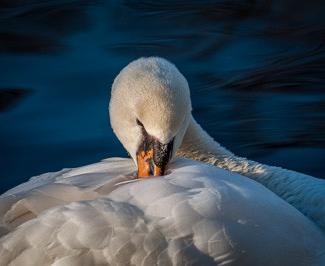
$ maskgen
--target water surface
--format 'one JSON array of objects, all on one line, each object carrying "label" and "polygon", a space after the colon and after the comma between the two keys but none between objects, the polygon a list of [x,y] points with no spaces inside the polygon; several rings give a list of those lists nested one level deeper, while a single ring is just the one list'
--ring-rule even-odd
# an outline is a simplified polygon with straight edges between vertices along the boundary
[{"label": "water surface", "polygon": [[92,163],[106,157],[127,155],[110,128],[107,109],[111,84],[121,68],[138,57],[156,55],[164,57],[175,63],[188,80],[190,85],[195,117],[214,138],[237,154],[266,163],[280,166],[324,178],[325,164],[325,52],[324,39],[325,33],[324,6],[321,1],[301,3],[294,1],[132,1],[73,1],[62,0],[58,1],[2,1],[0,5],[0,160],[0,192],[27,180],[31,176],[45,172]]}]

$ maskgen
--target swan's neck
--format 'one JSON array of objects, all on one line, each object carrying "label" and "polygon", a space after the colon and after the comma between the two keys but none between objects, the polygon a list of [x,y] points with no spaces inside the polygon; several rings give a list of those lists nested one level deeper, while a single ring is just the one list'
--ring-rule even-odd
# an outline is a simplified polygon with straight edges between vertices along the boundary
[{"label": "swan's neck", "polygon": [[188,129],[184,137],[183,142],[176,155],[206,162],[227,170],[246,176],[260,183],[291,204],[307,216],[313,220],[325,231],[325,197],[323,196],[325,192],[325,183],[324,181],[307,175],[273,166],[264,165],[260,163],[236,156],[218,143],[204,131],[196,121],[192,118]]}]

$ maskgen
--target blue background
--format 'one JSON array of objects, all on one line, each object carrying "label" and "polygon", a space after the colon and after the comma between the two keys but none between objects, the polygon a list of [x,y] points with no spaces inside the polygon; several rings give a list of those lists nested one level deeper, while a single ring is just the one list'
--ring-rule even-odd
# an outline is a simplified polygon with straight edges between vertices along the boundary
[{"label": "blue background", "polygon": [[324,178],[325,162],[325,46],[325,6],[321,1],[252,1],[34,1],[0,1],[0,192],[27,180],[32,175],[91,163],[107,157],[127,155],[110,128],[107,109],[111,85],[119,70],[132,60],[142,56],[159,55],[175,63],[188,80],[190,85],[195,117],[214,138],[237,154],[269,164],[281,166]]}]

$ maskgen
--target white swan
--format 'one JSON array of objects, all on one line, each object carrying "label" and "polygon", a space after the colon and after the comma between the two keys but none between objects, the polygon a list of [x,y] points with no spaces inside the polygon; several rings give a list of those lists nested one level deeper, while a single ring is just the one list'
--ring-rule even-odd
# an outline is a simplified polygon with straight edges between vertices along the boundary
[{"label": "white swan", "polygon": [[[8,191],[0,197],[0,215],[1,219],[0,234],[0,265],[216,265],[325,265],[325,236],[318,227],[293,207],[258,183],[240,175],[196,161],[178,158],[169,163],[177,149],[179,154],[211,163],[254,177],[261,177],[274,169],[251,162],[238,158],[215,143],[195,122],[191,115],[191,105],[187,82],[174,65],[161,58],[144,58],[133,62],[123,69],[114,82],[110,106],[111,123],[114,131],[137,165],[139,177],[144,177],[152,173],[156,175],[169,174],[164,176],[145,179],[135,179],[134,165],[130,159],[112,158],[93,165],[33,177],[30,181]],[[278,174],[280,168],[274,168]]]},{"label": "white swan", "polygon": [[[268,166],[236,156],[211,138],[192,117],[190,96],[187,81],[174,65],[160,58],[149,58],[135,61],[128,65],[118,76],[114,81],[110,106],[111,122],[114,131],[137,164],[136,153],[140,145],[139,142],[143,135],[155,136],[161,142],[166,144],[174,139],[173,152],[177,151],[178,156],[206,162],[251,178],[260,183],[294,206],[317,224],[325,232],[325,181],[303,174],[278,167]],[[140,116],[143,128],[136,123]]]}]

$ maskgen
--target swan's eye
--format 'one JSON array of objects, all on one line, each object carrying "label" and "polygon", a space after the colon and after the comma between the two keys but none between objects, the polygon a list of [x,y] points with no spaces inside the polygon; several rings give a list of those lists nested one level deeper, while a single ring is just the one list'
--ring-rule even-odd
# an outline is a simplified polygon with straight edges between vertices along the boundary
[{"label": "swan's eye", "polygon": [[143,124],[137,119],[136,118],[136,122],[141,128],[143,137],[146,138],[150,137],[149,136]]},{"label": "swan's eye", "polygon": [[136,118],[136,123],[143,128],[144,128],[143,124],[137,119]]}]

